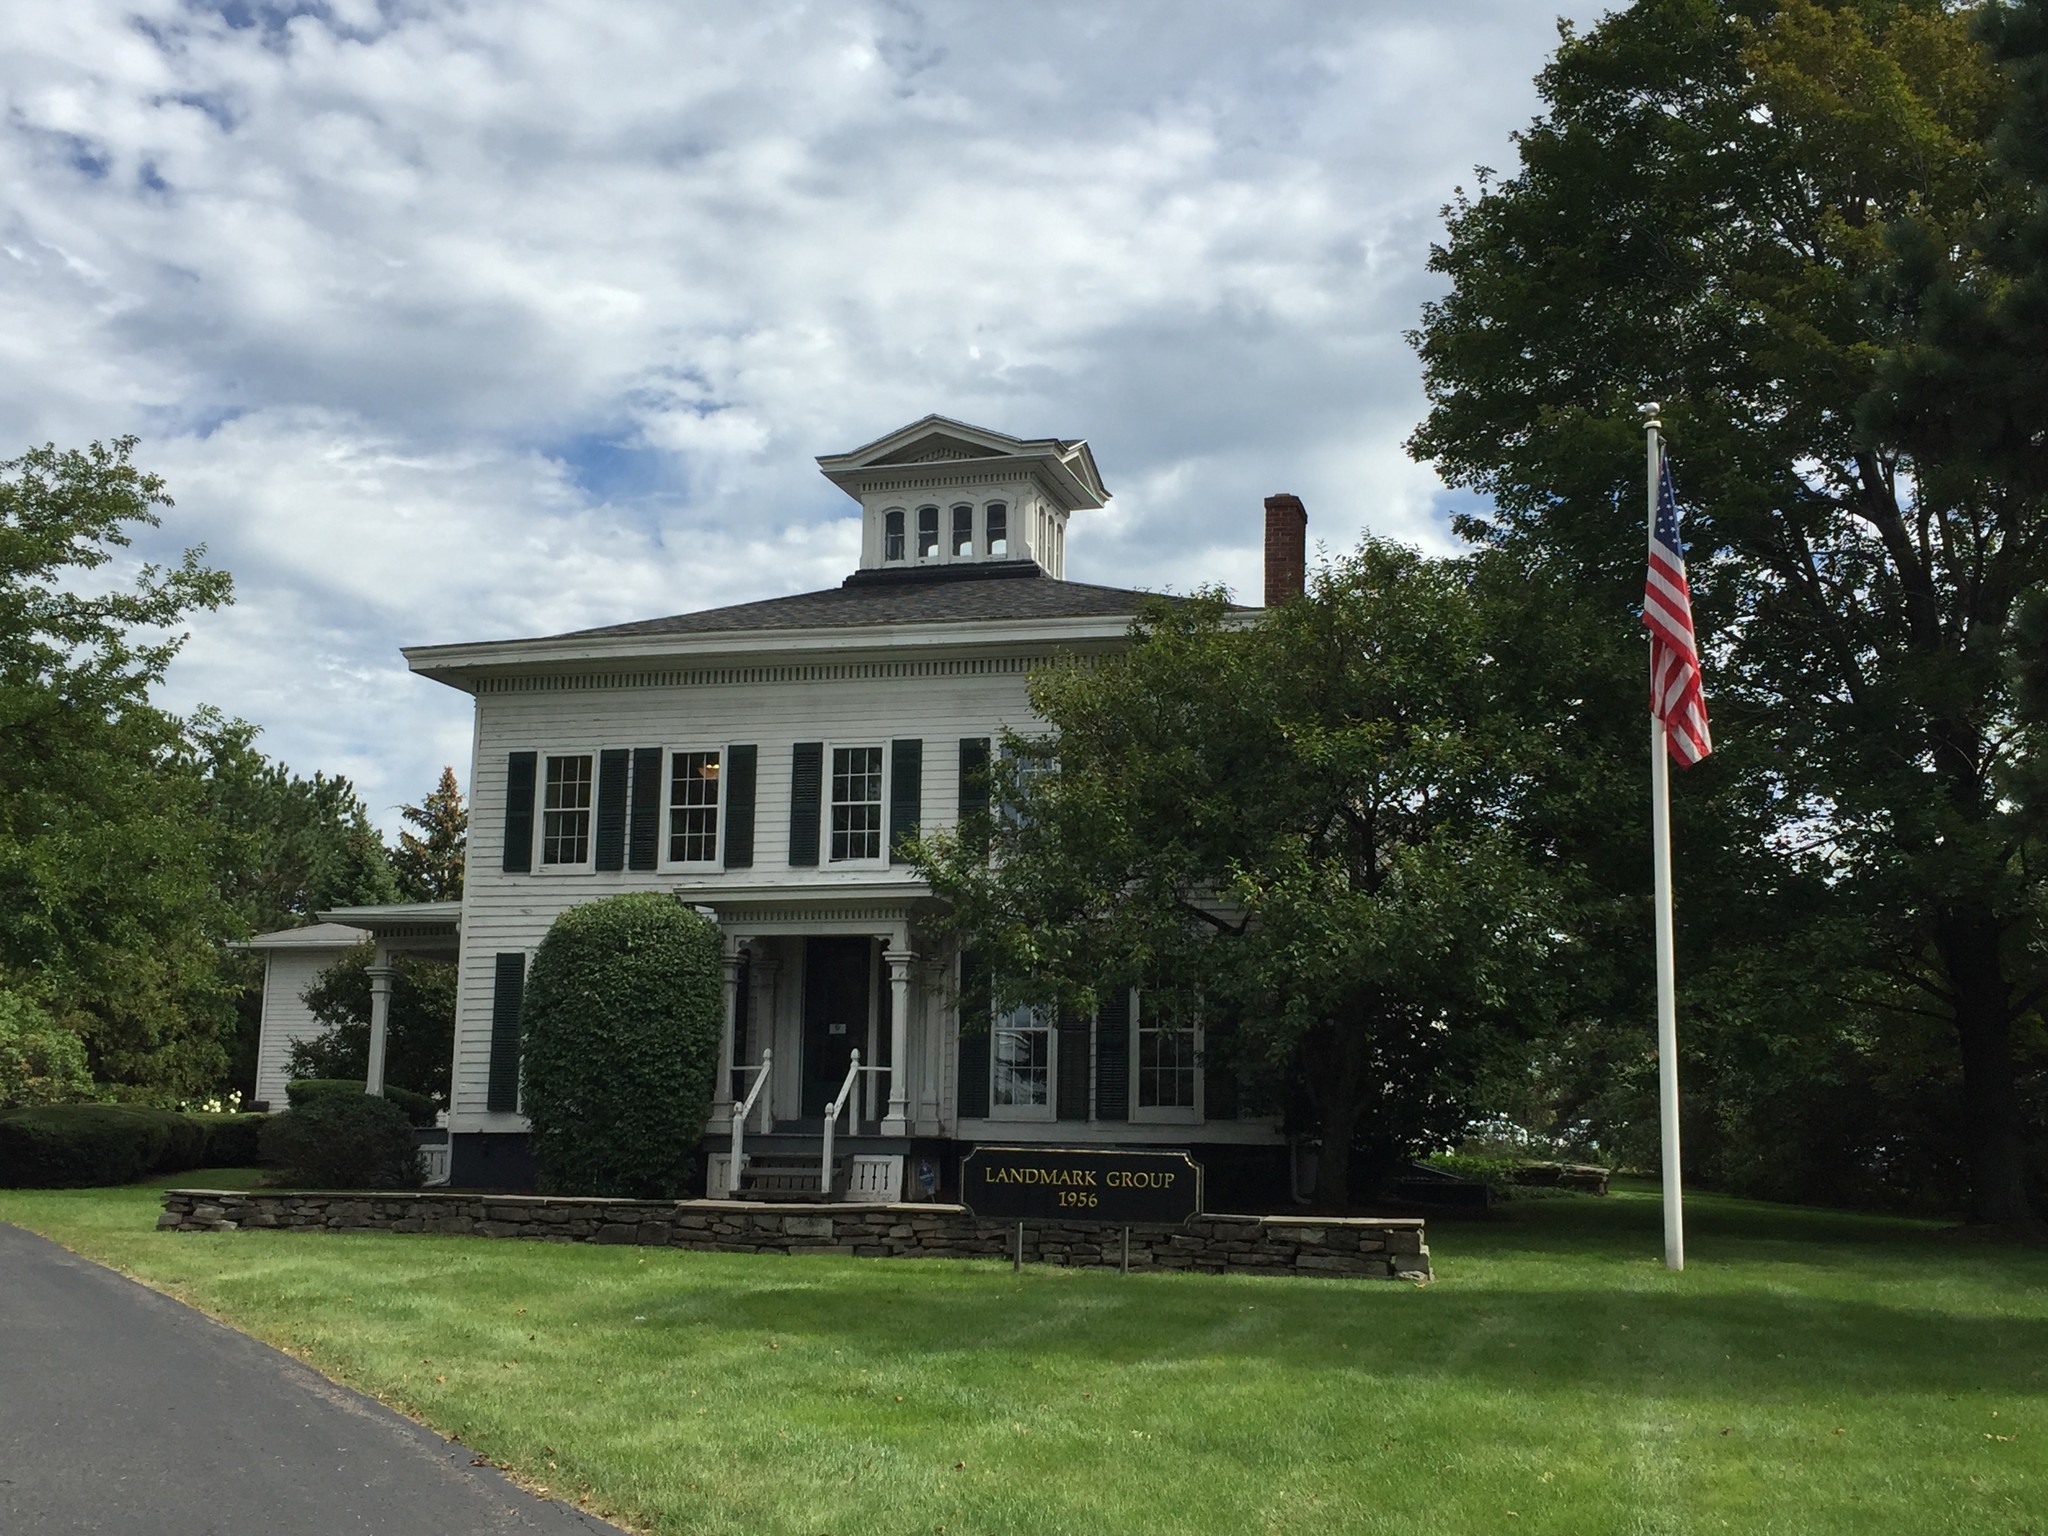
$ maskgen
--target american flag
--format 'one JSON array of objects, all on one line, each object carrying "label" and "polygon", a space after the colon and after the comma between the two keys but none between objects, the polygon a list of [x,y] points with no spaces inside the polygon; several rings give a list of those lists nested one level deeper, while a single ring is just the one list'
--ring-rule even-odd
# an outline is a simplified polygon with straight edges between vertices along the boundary
[{"label": "american flag", "polygon": [[1712,749],[1691,611],[1689,587],[1679,535],[1679,518],[1668,458],[1661,454],[1654,534],[1650,540],[1643,622],[1651,634],[1651,710],[1666,725],[1669,753],[1682,766],[1689,766],[1708,756]]}]

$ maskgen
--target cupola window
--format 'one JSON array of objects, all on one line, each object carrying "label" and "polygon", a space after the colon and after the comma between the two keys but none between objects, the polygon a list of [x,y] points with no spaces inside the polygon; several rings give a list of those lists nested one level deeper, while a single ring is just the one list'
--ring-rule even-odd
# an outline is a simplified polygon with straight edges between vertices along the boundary
[{"label": "cupola window", "polygon": [[962,504],[951,507],[951,546],[953,558],[972,557],[974,550],[973,523],[973,509],[971,505]]},{"label": "cupola window", "polygon": [[901,508],[891,508],[884,513],[884,559],[891,562],[902,561],[905,557],[905,511]]},{"label": "cupola window", "polygon": [[988,506],[985,517],[985,529],[986,553],[991,557],[1008,555],[1007,524],[1007,509],[1004,503],[996,502]]},{"label": "cupola window", "polygon": [[918,508],[917,553],[919,561],[937,556],[939,544],[939,509],[936,505]]}]

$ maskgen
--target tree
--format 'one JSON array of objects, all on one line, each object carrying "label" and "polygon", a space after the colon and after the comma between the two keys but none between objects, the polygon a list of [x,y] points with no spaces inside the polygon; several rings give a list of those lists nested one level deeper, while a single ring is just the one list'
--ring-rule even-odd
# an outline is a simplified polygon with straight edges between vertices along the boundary
[{"label": "tree", "polygon": [[1381,1163],[1455,1139],[1466,1118],[1466,1095],[1494,1045],[1544,1002],[1529,985],[1546,944],[1547,871],[1508,826],[1538,736],[1511,705],[1513,682],[1493,664],[1470,567],[1371,539],[1316,578],[1302,600],[1254,616],[1214,593],[1147,610],[1118,657],[1034,674],[1030,699],[1048,729],[1043,739],[1008,738],[994,772],[995,799],[1015,812],[974,818],[919,845],[919,866],[951,907],[948,925],[992,972],[995,1004],[1091,1010],[1106,988],[1137,985],[1152,1011],[1205,1020],[1240,1070],[1287,1079],[1322,1146],[1315,1199],[1331,1210],[1349,1202],[1352,1148]]},{"label": "tree", "polygon": [[46,446],[0,464],[0,785],[0,986],[22,995],[84,1041],[95,1077],[131,1094],[174,1099],[211,1092],[220,1079],[231,1012],[219,965],[219,943],[235,933],[234,915],[219,894],[220,841],[207,816],[201,764],[181,721],[151,704],[150,695],[183,642],[186,618],[230,601],[230,578],[203,565],[195,549],[170,570],[144,563],[127,591],[93,592],[92,578],[170,503],[161,480],[131,464],[132,438],[75,451]]},{"label": "tree", "polygon": [[534,954],[521,1012],[522,1109],[531,1125],[531,1141],[544,1189],[556,1193],[673,1199],[690,1191],[709,1105],[722,1028],[724,999],[720,940],[716,928],[692,909],[665,895],[647,892],[603,898],[560,914]]},{"label": "tree", "polygon": [[[1416,334],[1432,409],[1410,449],[1492,502],[1459,526],[1512,569],[1545,572],[1629,625],[1642,583],[1639,400],[1662,400],[1689,507],[1690,565],[1722,750],[1682,783],[1683,798],[1728,796],[1761,816],[1777,857],[1822,907],[1832,942],[1809,946],[1845,1030],[1859,1013],[1938,1017],[1953,1034],[1975,1212],[1988,1219],[2031,1228],[2019,1078],[2041,978],[2030,944],[2042,864],[2025,859],[1999,789],[2016,746],[2009,661],[2017,599],[2048,580],[2048,523],[2040,496],[1893,428],[1869,405],[1910,332],[1880,296],[1899,281],[1896,231],[1910,220],[1971,272],[1982,263],[1981,233],[2012,218],[2019,190],[1987,150],[2008,90],[1962,14],[1932,0],[1642,0],[1581,36],[1569,29],[1538,83],[1548,111],[1517,140],[1519,171],[1448,208],[1448,238],[1431,263],[1452,285]],[[1692,878],[1689,899],[1740,920],[1740,887]]]},{"label": "tree", "polygon": [[391,859],[404,899],[421,903],[461,900],[466,861],[467,811],[452,766],[445,766],[436,787],[419,806],[403,806],[402,819],[419,832],[401,828],[398,848]]},{"label": "tree", "polygon": [[[387,1021],[385,1082],[449,1103],[456,1000],[456,967],[449,963],[402,953],[392,961],[395,972]],[[315,977],[303,998],[324,1029],[319,1035],[292,1043],[286,1067],[290,1077],[365,1079],[368,1072],[371,988],[368,970],[374,959],[374,945],[365,941]]]}]

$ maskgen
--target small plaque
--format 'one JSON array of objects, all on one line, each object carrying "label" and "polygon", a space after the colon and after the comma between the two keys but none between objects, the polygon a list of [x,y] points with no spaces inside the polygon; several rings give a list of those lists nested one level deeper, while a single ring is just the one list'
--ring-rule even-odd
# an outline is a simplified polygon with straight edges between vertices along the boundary
[{"label": "small plaque", "polygon": [[961,1161],[961,1199],[977,1216],[1002,1220],[1039,1220],[1112,1224],[1180,1224],[1201,1210],[1202,1168],[1187,1153],[1013,1146],[977,1146]]}]

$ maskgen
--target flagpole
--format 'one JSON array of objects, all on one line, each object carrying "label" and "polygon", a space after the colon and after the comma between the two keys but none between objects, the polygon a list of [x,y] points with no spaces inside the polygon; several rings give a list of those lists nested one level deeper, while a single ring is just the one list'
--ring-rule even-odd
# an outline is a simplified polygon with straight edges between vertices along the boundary
[{"label": "flagpole", "polygon": [[[1675,963],[1667,726],[1654,708],[1651,713],[1651,771],[1656,958],[1658,990],[1657,1026],[1665,1266],[1676,1272],[1684,1268],[1675,987]],[[1648,537],[1654,547],[1661,459],[1660,428],[1656,405],[1646,406]]]}]

